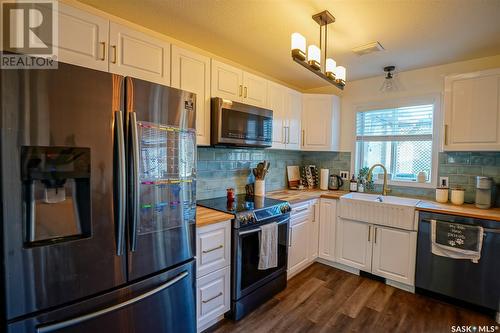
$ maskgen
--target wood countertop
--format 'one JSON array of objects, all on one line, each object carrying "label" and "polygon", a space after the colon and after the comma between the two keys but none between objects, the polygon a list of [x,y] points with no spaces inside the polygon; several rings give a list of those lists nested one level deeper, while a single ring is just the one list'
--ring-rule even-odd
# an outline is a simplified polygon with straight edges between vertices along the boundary
[{"label": "wood countertop", "polygon": [[418,211],[422,211],[438,213],[454,215],[463,216],[481,219],[485,219],[492,220],[500,222],[500,208],[481,209],[476,207],[472,204],[454,205],[450,203],[439,203],[431,201],[423,200],[418,203],[416,208]]},{"label": "wood countertop", "polygon": [[200,227],[221,222],[225,221],[230,220],[234,217],[232,214],[229,214],[215,210],[199,206],[197,206],[196,213],[196,227]]},{"label": "wood countertop", "polygon": [[338,190],[337,191],[325,190],[321,190],[315,189],[313,190],[282,190],[269,192],[265,195],[271,198],[283,200],[287,201],[292,204],[319,198],[337,199],[350,192]]}]

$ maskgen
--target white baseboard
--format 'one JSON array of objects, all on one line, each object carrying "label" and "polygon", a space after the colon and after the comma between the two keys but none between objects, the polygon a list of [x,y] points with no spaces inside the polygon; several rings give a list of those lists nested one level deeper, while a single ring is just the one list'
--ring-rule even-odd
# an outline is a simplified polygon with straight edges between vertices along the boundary
[{"label": "white baseboard", "polygon": [[[316,258],[316,262],[317,262],[348,272],[356,275],[360,275],[360,270],[340,263],[334,262],[324,259],[320,258]],[[386,284],[394,287],[400,289],[413,293],[415,293],[415,287],[410,285],[405,284],[395,281],[388,279],[386,279]]]},{"label": "white baseboard", "polygon": [[197,327],[197,331],[198,333],[202,332],[207,329],[214,325],[220,321],[224,319],[224,315],[221,315],[205,323],[204,325],[200,326]]},{"label": "white baseboard", "polygon": [[358,275],[359,275],[360,271],[359,269],[353,268],[349,266],[339,263],[324,259],[320,258],[316,258],[316,262],[317,262],[336,268],[353,274]]},{"label": "white baseboard", "polygon": [[395,281],[388,279],[386,279],[386,284],[394,287],[400,289],[407,291],[411,293],[415,293],[415,287],[410,285],[404,284],[400,282]]}]

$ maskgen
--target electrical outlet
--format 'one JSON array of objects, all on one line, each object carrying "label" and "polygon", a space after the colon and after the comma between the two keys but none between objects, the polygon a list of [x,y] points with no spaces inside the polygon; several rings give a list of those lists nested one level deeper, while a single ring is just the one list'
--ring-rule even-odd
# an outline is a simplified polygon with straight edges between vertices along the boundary
[{"label": "electrical outlet", "polygon": [[349,171],[340,171],[340,177],[344,180],[348,180],[350,179],[349,175]]},{"label": "electrical outlet", "polygon": [[439,177],[439,187],[449,187],[449,177]]}]

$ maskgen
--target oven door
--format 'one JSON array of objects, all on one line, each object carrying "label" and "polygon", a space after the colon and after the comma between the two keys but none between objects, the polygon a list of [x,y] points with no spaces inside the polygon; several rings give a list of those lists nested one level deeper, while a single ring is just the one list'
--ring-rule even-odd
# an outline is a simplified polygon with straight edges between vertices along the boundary
[{"label": "oven door", "polygon": [[281,216],[269,221],[269,223],[274,222],[278,222],[278,267],[265,270],[258,270],[260,242],[259,240],[260,226],[245,228],[235,229],[233,233],[233,261],[232,265],[234,281],[232,288],[232,296],[233,300],[237,300],[243,297],[272,280],[281,274],[286,273],[288,252],[288,227],[290,218],[287,213],[287,216]]},{"label": "oven door", "polygon": [[212,145],[219,145],[249,146],[258,147],[272,147],[272,118],[273,114],[271,110],[256,107],[220,98],[212,98]]}]

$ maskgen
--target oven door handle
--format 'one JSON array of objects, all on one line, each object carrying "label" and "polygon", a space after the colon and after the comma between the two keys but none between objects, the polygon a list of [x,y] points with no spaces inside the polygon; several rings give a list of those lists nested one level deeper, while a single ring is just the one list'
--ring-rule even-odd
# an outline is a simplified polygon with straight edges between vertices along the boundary
[{"label": "oven door handle", "polygon": [[[258,232],[260,231],[260,227],[258,227],[253,229],[245,231],[241,231],[237,234],[241,235],[239,236],[249,234],[253,233]],[[291,219],[288,217],[284,219],[277,222],[277,225],[280,225],[288,222]]]}]

